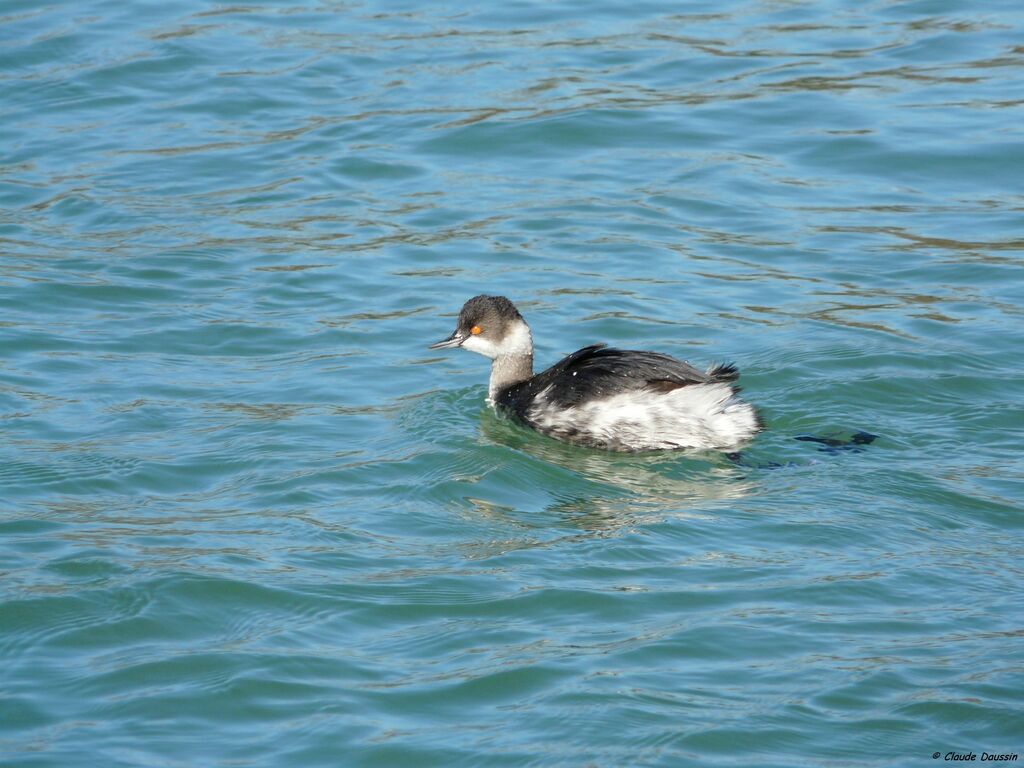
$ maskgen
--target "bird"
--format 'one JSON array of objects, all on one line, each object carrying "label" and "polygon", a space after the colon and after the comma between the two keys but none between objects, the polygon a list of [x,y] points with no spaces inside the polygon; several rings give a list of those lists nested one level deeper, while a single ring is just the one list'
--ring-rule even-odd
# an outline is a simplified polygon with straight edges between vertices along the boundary
[{"label": "bird", "polygon": [[703,372],[687,362],[657,352],[619,349],[598,343],[581,348],[540,373],[533,375],[534,346],[531,330],[513,303],[505,296],[481,295],[469,299],[460,311],[455,330],[446,339],[430,345],[430,349],[464,348],[492,360],[487,403],[543,435],[571,444],[608,451],[629,452],[692,449],[735,451],[764,428],[756,408],[738,396],[739,369],[731,363],[713,365]]}]

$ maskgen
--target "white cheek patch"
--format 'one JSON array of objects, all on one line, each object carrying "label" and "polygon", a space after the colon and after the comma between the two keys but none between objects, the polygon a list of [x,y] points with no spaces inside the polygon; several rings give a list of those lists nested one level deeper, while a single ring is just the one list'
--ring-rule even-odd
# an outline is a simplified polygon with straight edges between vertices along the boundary
[{"label": "white cheek patch", "polygon": [[470,336],[465,340],[461,346],[466,349],[493,359],[498,356],[498,348],[491,341],[475,336]]},{"label": "white cheek patch", "polygon": [[480,335],[471,335],[463,343],[461,347],[485,356],[493,360],[500,357],[517,357],[532,356],[533,350],[532,336],[528,327],[523,321],[517,321],[508,327],[503,336],[498,342]]}]

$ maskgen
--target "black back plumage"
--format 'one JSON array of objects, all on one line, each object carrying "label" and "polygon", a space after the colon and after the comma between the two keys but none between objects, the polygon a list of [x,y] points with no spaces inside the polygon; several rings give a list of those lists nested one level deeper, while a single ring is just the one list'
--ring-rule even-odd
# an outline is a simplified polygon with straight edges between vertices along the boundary
[{"label": "black back plumage", "polygon": [[568,408],[578,405],[585,400],[604,398],[631,391],[646,390],[665,392],[687,385],[734,381],[740,376],[735,366],[730,364],[714,366],[707,374],[685,362],[666,355],[654,352],[609,348],[601,343],[580,349],[526,382],[515,385],[499,395],[498,402],[522,416],[538,393],[545,391],[545,401],[555,408]]}]

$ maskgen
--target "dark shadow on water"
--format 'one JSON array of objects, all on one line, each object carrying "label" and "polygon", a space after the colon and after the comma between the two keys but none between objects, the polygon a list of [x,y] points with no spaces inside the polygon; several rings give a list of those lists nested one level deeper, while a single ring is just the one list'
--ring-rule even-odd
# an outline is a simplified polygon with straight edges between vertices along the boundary
[{"label": "dark shadow on water", "polygon": [[795,439],[799,441],[818,443],[822,446],[818,450],[832,454],[837,454],[844,451],[855,452],[861,452],[864,446],[873,443],[879,436],[859,430],[848,439],[843,439],[825,436],[799,435]]},{"label": "dark shadow on water", "polygon": [[[833,455],[838,455],[845,452],[856,453],[862,452],[865,446],[874,442],[879,436],[863,431],[854,432],[849,438],[842,438],[831,436],[800,435],[793,438],[798,441],[815,443],[819,445],[818,451]],[[749,463],[741,452],[730,452],[724,456],[738,466],[756,469],[776,469],[788,467],[799,466],[797,462],[789,462],[785,463],[773,462]]]}]

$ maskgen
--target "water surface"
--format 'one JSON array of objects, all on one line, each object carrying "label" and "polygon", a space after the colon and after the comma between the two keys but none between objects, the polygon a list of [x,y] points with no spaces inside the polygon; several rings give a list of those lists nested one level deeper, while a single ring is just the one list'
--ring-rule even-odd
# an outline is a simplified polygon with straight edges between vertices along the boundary
[{"label": "water surface", "polygon": [[[4,2],[0,22],[0,762],[21,766],[617,765],[920,766],[950,752],[1024,753],[1022,547],[1024,152],[1024,10],[1012,2],[465,3]],[[486,360],[425,349],[448,334],[462,301],[482,291],[510,295],[533,325],[541,365],[594,341],[740,364],[745,392],[770,425],[737,465],[715,454],[612,455],[560,445],[501,420],[485,408]],[[847,436],[861,429],[880,436],[867,450],[828,452],[796,435]]]}]

